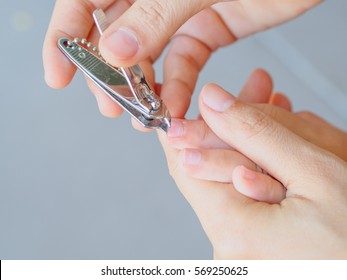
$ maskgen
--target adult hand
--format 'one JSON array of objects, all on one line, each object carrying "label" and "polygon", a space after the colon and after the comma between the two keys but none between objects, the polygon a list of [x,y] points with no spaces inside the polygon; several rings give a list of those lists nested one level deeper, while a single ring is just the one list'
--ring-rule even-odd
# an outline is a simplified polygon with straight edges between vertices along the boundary
[{"label": "adult hand", "polygon": [[[162,96],[173,117],[182,118],[187,111],[199,72],[213,51],[221,47],[232,43],[238,39],[281,23],[301,14],[323,0],[314,0],[295,1],[289,0],[251,0],[229,1],[204,0],[200,1],[188,0],[183,2],[178,0],[139,0],[135,1],[119,0],[76,0],[72,1],[60,0],[56,4],[46,38],[43,51],[46,81],[51,86],[57,88],[66,86],[72,79],[75,69],[61,53],[56,46],[57,39],[62,36],[75,37],[88,37],[94,40],[97,36],[91,16],[92,11],[97,7],[104,9],[113,23],[101,38],[100,43],[100,49],[105,59],[113,65],[122,66],[128,66],[147,59],[154,62],[172,35],[176,34],[165,62],[165,72]],[[92,88],[97,95],[101,112],[105,115],[114,117],[120,114],[121,110],[105,95]],[[145,71],[147,78],[149,74]]]},{"label": "adult hand", "polygon": [[[231,169],[236,166],[242,164],[259,173],[257,179],[239,189],[240,192],[249,197],[258,200],[271,203],[278,203],[284,199],[286,194],[283,187],[279,182],[271,180],[268,176],[263,176],[260,169],[249,159],[228,145],[214,133],[202,118],[198,120],[184,120],[176,119],[172,121],[172,126],[169,131],[168,136],[168,140],[171,146],[177,149],[181,150],[181,155],[182,165],[191,176],[200,179],[222,182],[232,182],[232,176]],[[333,126],[312,113],[306,112],[292,113],[290,101],[283,94],[277,93],[273,93],[272,80],[268,73],[260,69],[256,69],[250,76],[240,94],[239,99],[245,102],[256,103],[251,105],[259,109],[290,130],[306,140],[337,155],[343,160],[347,161],[347,153],[345,147],[347,140],[347,133]],[[200,154],[201,160],[197,163],[193,164],[185,163],[185,159],[189,159],[191,154]]]},{"label": "adult hand", "polygon": [[[172,120],[172,125],[168,132],[168,140],[171,146],[180,150],[182,165],[190,176],[200,179],[222,182],[232,182],[230,170],[241,164],[259,173],[261,171],[257,165],[245,156],[234,149],[224,142],[210,129],[200,115],[198,120],[186,120],[176,119]],[[245,102],[261,104],[265,106],[272,104],[287,111],[291,111],[291,104],[289,99],[281,93],[273,93],[273,85],[271,76],[265,71],[261,69],[256,69],[250,76],[244,86],[239,95],[239,99]],[[261,174],[253,182],[252,186],[248,185],[240,191],[249,197],[260,201],[272,203],[277,203],[284,199],[285,193],[283,186],[278,181],[273,181],[273,184],[269,185],[269,178]],[[190,159],[199,153],[200,158],[199,162],[190,162]],[[270,108],[271,106],[263,108]]]},{"label": "adult hand", "polygon": [[[115,65],[132,65],[149,57],[154,61],[158,55],[167,44],[170,38],[174,35],[171,46],[164,63],[164,79],[161,94],[173,117],[183,118],[189,106],[191,98],[199,73],[210,56],[212,52],[221,47],[231,44],[239,39],[287,21],[301,14],[322,1],[318,0],[295,1],[289,0],[249,0],[231,1],[203,0],[199,1],[193,0],[182,1],[178,0],[138,0],[106,31],[100,42],[100,49],[106,60]],[[132,40],[132,48],[127,47],[123,42],[128,42],[127,46]]]},{"label": "adult hand", "polygon": [[[75,73],[76,68],[64,55],[57,47],[57,40],[62,37],[73,38],[85,38],[95,46],[97,46],[100,37],[97,29],[94,24],[92,14],[96,7],[103,9],[111,22],[115,21],[120,16],[132,5],[126,0],[97,0],[93,1],[83,0],[60,0],[56,2],[53,14],[47,32],[43,49],[43,59],[45,71],[45,79],[47,84],[54,88],[61,88],[67,86],[71,81]],[[124,111],[100,89],[87,79],[87,83],[97,100],[100,111],[105,117],[117,117]],[[146,75],[146,79],[154,87],[154,73],[150,59],[144,59],[140,64],[142,69]]]},{"label": "adult hand", "polygon": [[271,175],[271,179],[281,183],[286,189],[286,198],[279,204],[270,204],[253,200],[242,195],[235,188],[252,182],[258,176],[255,172],[243,166],[237,166],[231,171],[233,183],[223,183],[197,179],[186,172],[180,160],[180,152],[171,146],[164,134],[159,135],[167,156],[170,171],[178,186],[195,211],[214,248],[215,258],[300,259],[326,259],[347,258],[347,164],[343,160],[305,140],[288,129],[257,108],[243,103],[215,85],[208,85],[202,91],[199,101],[201,115],[213,132],[227,144],[246,156]]}]

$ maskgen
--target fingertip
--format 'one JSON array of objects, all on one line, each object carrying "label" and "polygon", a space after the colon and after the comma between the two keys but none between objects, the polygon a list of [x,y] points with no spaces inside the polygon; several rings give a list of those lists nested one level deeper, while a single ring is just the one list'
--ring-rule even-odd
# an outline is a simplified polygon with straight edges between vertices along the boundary
[{"label": "fingertip", "polygon": [[232,181],[235,189],[240,193],[250,198],[258,201],[263,200],[261,199],[262,197],[259,193],[259,189],[261,186],[257,185],[257,173],[251,170],[250,170],[243,166],[238,166],[233,170],[232,175]]},{"label": "fingertip", "polygon": [[176,80],[166,82],[162,87],[161,92],[161,97],[168,108],[173,119],[174,118],[178,118],[183,119],[190,105],[191,97],[192,93],[189,90],[184,83],[181,83]]},{"label": "fingertip", "polygon": [[225,90],[222,87],[215,83],[207,83],[202,87],[201,92],[210,91],[221,90]]},{"label": "fingertip", "polygon": [[242,166],[239,166],[235,167],[232,173],[232,178],[234,185],[235,188],[241,193],[247,196],[249,196],[253,198],[252,196],[253,192],[249,192],[250,188],[252,187],[257,176],[256,172],[246,168],[247,167],[240,165]]},{"label": "fingertip", "polygon": [[114,31],[103,34],[100,39],[99,44],[99,48],[102,55],[105,60],[112,65],[120,67],[128,67],[135,64],[144,59],[138,55],[140,47],[139,41],[135,32],[128,28],[122,27]]},{"label": "fingertip", "polygon": [[147,128],[145,127],[136,120],[133,118],[131,118],[131,122],[134,129],[141,132],[151,132],[152,130],[151,128]]},{"label": "fingertip", "polygon": [[241,100],[244,102],[257,103],[268,103],[270,97],[272,92],[273,86],[273,82],[271,77],[268,72],[261,68],[256,68],[250,75],[240,93],[239,98]]},{"label": "fingertip", "polygon": [[185,131],[184,126],[184,121],[179,119],[172,119],[171,122],[171,126],[168,131],[167,135],[169,139],[175,138],[179,138],[182,137]]},{"label": "fingertip", "polygon": [[255,200],[270,203],[279,203],[285,198],[286,194],[285,188],[282,185],[282,184],[268,175],[251,170],[243,166],[239,166],[234,169],[232,174],[232,178],[235,189],[242,194],[246,196]]},{"label": "fingertip", "polygon": [[[199,104],[206,106],[214,111],[219,112],[223,112],[225,111],[231,106],[235,103],[236,99],[233,95],[226,91],[222,88],[215,84],[208,84],[203,87],[203,88],[200,94],[200,99],[201,103]],[[203,109],[199,111],[203,112]]]},{"label": "fingertip", "polygon": [[89,88],[94,96],[95,96],[100,113],[105,117],[110,118],[115,118],[122,114],[123,110],[116,102],[112,99],[102,90],[90,79],[86,76],[85,77],[86,81]]},{"label": "fingertip", "polygon": [[269,104],[271,104],[281,108],[290,112],[292,111],[292,105],[290,99],[285,95],[281,93],[273,93],[269,101]]},{"label": "fingertip", "polygon": [[71,81],[74,74],[74,71],[70,71],[73,73],[67,74],[67,72],[66,72],[59,74],[60,71],[55,71],[45,70],[44,78],[45,82],[50,88],[57,89],[61,89],[66,87]]},{"label": "fingertip", "polygon": [[48,42],[43,49],[43,56],[44,78],[46,83],[49,87],[57,89],[63,88],[67,86],[71,81],[76,71],[76,67],[68,60],[58,48],[55,44],[50,46]]},{"label": "fingertip", "polygon": [[106,95],[102,93],[97,92],[93,95],[95,95],[100,113],[105,117],[110,118],[115,118],[121,115],[123,111],[123,109],[119,106]]},{"label": "fingertip", "polygon": [[264,69],[259,67],[259,68],[254,69],[250,76],[250,77],[252,76],[256,76],[261,80],[262,80],[266,79],[267,81],[267,82],[271,83],[272,86],[273,82],[273,81],[271,76],[268,71],[267,71]]},{"label": "fingertip", "polygon": [[[274,84],[273,85],[273,80],[270,74],[266,70],[261,68],[256,68],[251,76],[255,77],[255,81],[260,89],[262,91],[266,93],[268,92],[271,94]],[[267,96],[267,99],[269,99],[269,96]]]},{"label": "fingertip", "polygon": [[89,80],[88,79],[88,84],[90,87],[96,99],[100,113],[102,115],[107,118],[114,118],[118,117],[122,114],[123,110],[119,105],[114,102],[111,98],[104,93],[100,91],[95,89],[94,84],[93,86]]},{"label": "fingertip", "polygon": [[237,173],[245,180],[249,181],[247,182],[252,182],[256,180],[257,176],[257,172],[254,171],[249,169],[244,166],[237,166],[235,172]]}]

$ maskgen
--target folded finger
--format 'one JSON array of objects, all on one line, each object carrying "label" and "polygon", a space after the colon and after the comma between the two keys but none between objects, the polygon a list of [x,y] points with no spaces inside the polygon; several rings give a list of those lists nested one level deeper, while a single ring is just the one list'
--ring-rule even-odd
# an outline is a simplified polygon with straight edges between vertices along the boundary
[{"label": "folded finger", "polygon": [[169,143],[174,147],[178,149],[191,148],[200,148],[207,149],[211,148],[216,149],[226,149],[231,147],[223,142],[207,125],[204,120],[190,120],[172,119],[170,128],[167,135]]},{"label": "folded finger", "polygon": [[233,169],[232,177],[232,181],[236,190],[242,194],[246,196],[255,200],[270,203],[280,203],[286,196],[286,190],[281,183],[270,176],[256,171],[245,166],[238,166]]},{"label": "folded finger", "polygon": [[292,105],[290,100],[287,96],[283,94],[278,92],[279,93],[276,93],[272,94],[268,103],[274,105],[290,112],[292,112]]},{"label": "folded finger", "polygon": [[240,165],[246,166],[252,170],[256,170],[256,166],[253,162],[243,155],[235,151],[230,150],[216,149],[185,149],[180,152],[180,157],[179,159],[186,173],[195,178],[199,179],[219,182],[226,183],[232,183],[232,175],[234,168]]},{"label": "folded finger", "polygon": [[[66,86],[71,81],[76,69],[64,55],[60,51],[57,46],[57,42],[60,37],[66,37],[71,38],[80,37],[87,38],[93,24],[92,12],[94,11],[95,7],[92,1],[79,1],[61,0],[56,2],[50,23],[47,32],[43,48],[43,60],[45,72],[45,78],[48,85],[54,88],[60,88]],[[114,1],[98,1],[99,6],[104,8]]]},{"label": "folded finger", "polygon": [[[190,204],[197,215],[207,235],[214,246],[223,245],[224,238],[232,236],[241,232],[247,231],[245,221],[251,219],[255,212],[259,210],[265,209],[262,204],[246,197],[235,190],[232,184],[208,181],[195,178],[186,172],[185,168],[180,160],[180,151],[172,147],[168,142],[164,133],[159,132],[159,138],[164,149],[168,162],[170,172],[180,190]],[[233,218],[233,223],[229,225],[228,230],[221,232],[216,231],[216,229],[225,227],[225,221],[231,217]],[[236,255],[239,250],[235,250]],[[255,204],[259,204],[258,208]]]},{"label": "folded finger", "polygon": [[102,90],[97,86],[90,79],[86,77],[87,84],[89,88],[96,98],[99,110],[103,116],[110,118],[114,118],[119,116],[123,111],[123,109],[112,99]]},{"label": "folded finger", "polygon": [[317,175],[312,166],[308,166],[302,159],[310,159],[318,165],[324,156],[318,148],[292,132],[260,110],[239,101],[234,97],[216,85],[207,85],[202,91],[199,102],[200,111],[207,123],[216,134],[224,141],[251,159],[281,182],[289,189],[289,186],[293,187],[297,193],[304,191],[308,194],[313,194],[308,190],[296,189],[291,183],[300,177],[303,173],[314,181],[317,179]]},{"label": "folded finger", "polygon": [[239,95],[239,99],[244,102],[253,103],[268,103],[272,93],[273,89],[273,84],[271,76],[265,70],[261,69],[257,69],[252,72],[244,86],[241,91]]},{"label": "folded finger", "polygon": [[65,87],[71,81],[76,69],[61,52],[57,49],[57,40],[61,37],[76,38],[86,38],[97,45],[100,36],[94,24],[92,13],[96,8],[100,8],[104,10],[109,21],[112,22],[124,13],[131,5],[128,0],[71,0],[61,0],[56,2],[50,23],[47,32],[43,49],[43,59],[45,71],[45,78],[48,85],[55,88]]}]

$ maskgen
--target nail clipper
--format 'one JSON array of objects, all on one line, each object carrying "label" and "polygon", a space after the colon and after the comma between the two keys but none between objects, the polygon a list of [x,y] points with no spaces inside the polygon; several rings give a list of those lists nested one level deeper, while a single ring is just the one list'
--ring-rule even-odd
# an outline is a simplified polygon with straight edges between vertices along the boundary
[{"label": "nail clipper", "polygon": [[[130,67],[115,67],[107,63],[98,52],[96,47],[92,48],[92,44],[87,42],[86,39],[79,40],[78,38],[71,40],[61,37],[58,41],[58,46],[63,53],[88,77],[113,100],[145,127],[150,128],[158,128],[166,132],[171,124],[171,119],[169,111],[162,100],[154,92],[149,86],[139,65],[135,65]],[[94,20],[101,36],[109,25],[104,13],[101,9],[96,9],[93,14]]]}]

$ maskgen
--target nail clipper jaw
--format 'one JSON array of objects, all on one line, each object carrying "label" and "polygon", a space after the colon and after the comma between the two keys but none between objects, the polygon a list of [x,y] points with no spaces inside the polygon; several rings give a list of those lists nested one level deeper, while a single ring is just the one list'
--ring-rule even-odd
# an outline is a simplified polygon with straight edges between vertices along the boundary
[{"label": "nail clipper jaw", "polygon": [[162,122],[159,128],[165,132],[166,133],[168,133],[168,130],[171,126],[171,119],[170,117],[166,117],[162,119]]},{"label": "nail clipper jaw", "polygon": [[155,128],[160,129],[167,133],[169,128],[171,127],[171,117],[169,112],[166,107],[162,105],[157,111],[153,111],[149,114],[147,114],[143,113],[140,118],[136,118],[144,127],[151,128]]},{"label": "nail clipper jaw", "polygon": [[[171,124],[171,120],[170,113],[161,99],[152,91],[145,78],[144,74],[139,65],[135,65],[131,67],[121,67],[119,68],[127,82],[137,104],[134,110],[130,108],[132,112],[127,111],[132,115],[136,115],[135,119],[137,119],[143,126],[151,128],[157,128],[161,129],[166,133]],[[110,25],[104,12],[100,9],[96,9],[93,13],[93,18],[101,36],[108,27]]]},{"label": "nail clipper jaw", "polygon": [[[156,128],[161,130],[167,133],[169,128],[171,127],[171,118],[166,116],[166,117],[161,118],[143,121],[140,123],[145,126],[143,127],[152,128]],[[148,123],[145,122],[148,121]]]},{"label": "nail clipper jaw", "polygon": [[[143,99],[147,99],[148,108],[144,108],[143,103],[139,104],[139,99],[135,97],[133,92],[122,72],[109,65],[98,57],[97,55],[91,53],[85,47],[87,43],[78,44],[79,40],[76,39],[72,41],[66,38],[62,38],[58,41],[58,45],[62,52],[88,77],[112,99],[116,102],[135,119],[143,126],[149,128],[157,128],[167,132],[170,125],[170,114],[166,107],[159,97],[154,94],[149,98],[147,93],[139,96]],[[154,107],[150,105],[150,101],[159,101]]]}]

